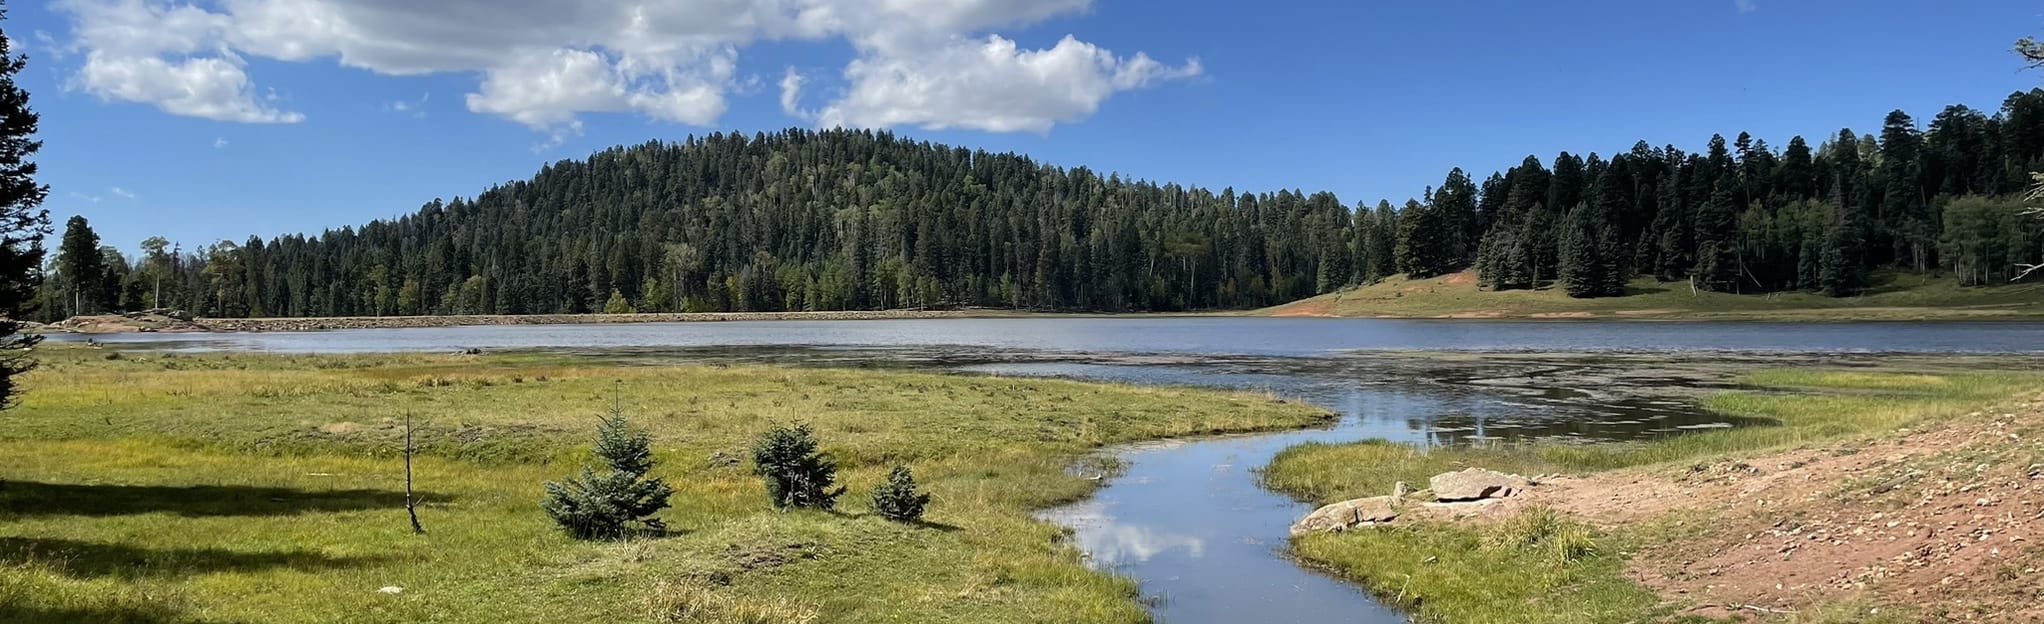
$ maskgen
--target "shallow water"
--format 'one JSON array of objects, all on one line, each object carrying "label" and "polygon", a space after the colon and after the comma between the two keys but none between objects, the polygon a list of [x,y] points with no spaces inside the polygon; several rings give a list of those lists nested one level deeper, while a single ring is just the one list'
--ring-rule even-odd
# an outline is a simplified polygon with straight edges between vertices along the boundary
[{"label": "shallow water", "polygon": [[[304,352],[448,351],[469,348],[592,347],[688,347],[754,345],[936,346],[957,345],[986,349],[1142,353],[1207,353],[1273,355],[1318,355],[1347,350],[1558,351],[1992,352],[2044,351],[2044,323],[2020,322],[1946,323],[1834,323],[1505,321],[1265,318],[1237,317],[1036,317],[1022,318],[837,321],[777,321],[457,327],[228,334],[130,334],[98,337],[107,342],[145,341],[181,347]],[[59,335],[54,339],[75,340],[77,336]]]},{"label": "shallow water", "polygon": [[[1733,372],[1754,366],[1853,363],[1877,359],[1867,353],[2044,353],[2044,323],[1864,323],[1852,324],[1418,321],[1228,318],[1035,318],[811,322],[756,322],[353,330],[301,333],[99,336],[108,343],[171,349],[300,352],[452,351],[462,349],[538,348],[633,361],[767,362],[827,366],[935,368],[981,374],[1060,377],[1155,385],[1187,385],[1257,390],[1310,402],[1341,414],[1336,425],[1320,429],[1136,446],[1118,451],[1126,469],[1087,500],[1039,514],[1072,529],[1072,539],[1097,566],[1138,579],[1159,620],[1175,624],[1236,622],[1405,621],[1354,586],[1302,568],[1284,558],[1288,525],[1311,507],[1259,487],[1255,471],[1282,449],[1308,441],[1341,442],[1377,438],[1431,445],[1518,439],[1639,440],[1713,427],[1753,425],[1695,410],[1682,396],[1720,386]],[[1712,352],[1705,365],[1670,366],[1671,353]],[[1452,352],[1446,355],[1382,352],[1389,350]]]}]

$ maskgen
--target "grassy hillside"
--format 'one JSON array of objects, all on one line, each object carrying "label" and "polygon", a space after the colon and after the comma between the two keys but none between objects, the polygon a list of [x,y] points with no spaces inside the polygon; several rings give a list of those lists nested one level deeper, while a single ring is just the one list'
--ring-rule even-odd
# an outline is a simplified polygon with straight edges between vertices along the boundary
[{"label": "grassy hillside", "polygon": [[[545,355],[191,356],[50,346],[19,407],[0,416],[0,622],[688,622],[1142,622],[1148,619],[1131,582],[1087,569],[1056,527],[1030,518],[1033,509],[1083,495],[1098,484],[1066,469],[1103,444],[1183,435],[1305,426],[1326,421],[1322,410],[1251,394],[918,373],[756,367],[678,366]],[[676,487],[667,538],[605,543],[572,541],[553,526],[538,506],[543,481],[568,476],[583,463],[597,418],[617,396],[634,423],[651,430],[661,475]],[[811,422],[850,489],[836,513],[773,511],[748,460],[750,440],[775,422]],[[893,524],[869,513],[870,492],[896,462],[909,464],[935,497],[925,525]],[[400,422],[415,414],[424,454],[416,469],[426,536],[412,536],[404,516]]]},{"label": "grassy hillside", "polygon": [[1855,298],[1831,298],[1806,292],[1746,295],[1692,291],[1687,283],[1662,283],[1649,279],[1634,280],[1623,298],[1572,299],[1557,288],[1495,292],[1479,288],[1473,271],[1422,280],[1410,280],[1400,277],[1254,312],[1270,316],[1403,317],[1420,318],[1586,318],[1780,320],[1943,320],[2044,318],[2044,284],[2035,283],[1978,288],[1962,288],[1949,279],[1900,274],[1881,275],[1874,290]]}]

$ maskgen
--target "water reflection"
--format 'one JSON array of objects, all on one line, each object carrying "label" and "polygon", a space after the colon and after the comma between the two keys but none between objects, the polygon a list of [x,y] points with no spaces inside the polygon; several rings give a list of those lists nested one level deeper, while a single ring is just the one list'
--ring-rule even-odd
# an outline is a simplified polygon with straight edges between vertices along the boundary
[{"label": "water reflection", "polygon": [[1059,524],[1076,528],[1074,542],[1096,564],[1112,568],[1147,562],[1161,554],[1180,551],[1179,555],[1188,559],[1203,558],[1206,548],[1206,540],[1198,536],[1168,533],[1149,526],[1120,522],[1109,514],[1104,503],[1096,499],[1065,507],[1048,516]]}]

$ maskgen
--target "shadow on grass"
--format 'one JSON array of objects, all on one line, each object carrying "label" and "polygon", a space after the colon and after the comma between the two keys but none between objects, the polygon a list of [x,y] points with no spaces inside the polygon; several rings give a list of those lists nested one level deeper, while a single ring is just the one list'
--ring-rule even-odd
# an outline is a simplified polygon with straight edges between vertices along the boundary
[{"label": "shadow on grass", "polygon": [[39,607],[15,605],[0,603],[0,622],[27,624],[229,624],[223,621],[191,618],[166,607]]},{"label": "shadow on grass", "polygon": [[38,565],[73,578],[86,579],[102,577],[130,578],[191,575],[224,572],[251,572],[282,568],[310,572],[377,563],[383,557],[336,557],[306,550],[245,552],[213,548],[150,549],[117,544],[88,542],[63,539],[0,537],[0,565],[13,566]]},{"label": "shadow on grass", "polygon": [[[403,493],[377,490],[305,490],[285,488],[237,486],[153,486],[66,484],[0,480],[0,518],[45,515],[110,516],[155,513],[169,513],[187,517],[244,516],[275,516],[372,510],[403,510]],[[454,497],[425,491],[414,496],[443,504]]]}]

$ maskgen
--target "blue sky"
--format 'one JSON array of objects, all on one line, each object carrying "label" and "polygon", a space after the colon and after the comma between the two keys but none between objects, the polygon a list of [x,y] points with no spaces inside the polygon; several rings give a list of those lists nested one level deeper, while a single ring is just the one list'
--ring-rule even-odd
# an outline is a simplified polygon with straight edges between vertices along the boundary
[{"label": "blue sky", "polygon": [[144,237],[161,234],[190,247],[220,239],[317,230],[403,214],[436,197],[469,196],[496,182],[529,177],[541,164],[613,146],[722,130],[755,131],[839,124],[890,128],[908,135],[1162,181],[1251,190],[1332,190],[1348,202],[1413,196],[1457,165],[1482,175],[1534,154],[1623,151],[1638,139],[1698,149],[1711,133],[1749,131],[1779,147],[1799,133],[1815,142],[1845,126],[1872,133],[1888,110],[1902,107],[1923,123],[1950,102],[1993,111],[2007,93],[2044,82],[2007,52],[2014,39],[2044,32],[2044,6],[2012,0],[1953,2],[1749,0],[1518,2],[1139,2],[1104,0],[623,0],[590,10],[577,0],[56,0],[12,3],[3,29],[32,60],[21,80],[43,117],[41,163],[55,220],[85,214],[108,242],[130,250]]}]

